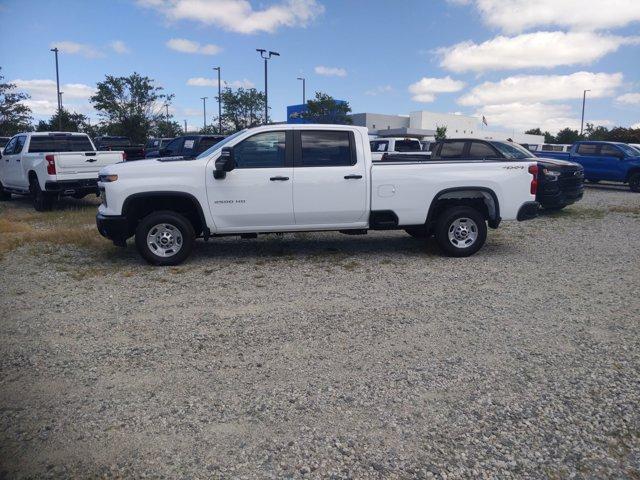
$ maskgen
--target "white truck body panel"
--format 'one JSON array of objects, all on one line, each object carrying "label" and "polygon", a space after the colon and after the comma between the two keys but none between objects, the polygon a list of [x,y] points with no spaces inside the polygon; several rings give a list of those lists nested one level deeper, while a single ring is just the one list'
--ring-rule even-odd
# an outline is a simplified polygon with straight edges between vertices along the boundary
[{"label": "white truck body panel", "polygon": [[[184,161],[162,161],[156,159],[122,163],[102,168],[101,175],[118,175],[118,181],[98,184],[105,192],[107,202],[99,207],[99,214],[106,217],[122,215],[123,204],[129,196],[153,192],[185,193],[197,200],[211,234],[227,234],[231,233],[363,229],[369,228],[370,211],[391,210],[397,214],[400,226],[424,224],[434,196],[450,188],[485,188],[493,192],[499,204],[499,214],[502,220],[515,220],[521,205],[535,201],[535,195],[530,193],[531,175],[527,168],[537,162],[440,161],[372,164],[367,128],[338,125],[270,125],[241,132],[217,145],[197,159]],[[341,167],[242,168],[229,172],[224,179],[214,179],[215,162],[220,156],[222,147],[233,147],[257,133],[288,130],[321,130],[354,132],[357,155],[356,165]],[[274,177],[287,177],[288,181],[270,181]]]}]

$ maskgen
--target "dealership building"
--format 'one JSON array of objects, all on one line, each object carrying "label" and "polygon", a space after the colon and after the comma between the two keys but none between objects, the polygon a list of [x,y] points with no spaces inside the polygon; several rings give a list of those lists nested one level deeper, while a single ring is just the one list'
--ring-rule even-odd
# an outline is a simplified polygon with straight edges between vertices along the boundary
[{"label": "dealership building", "polygon": [[469,116],[453,114],[447,114],[425,111],[415,111],[407,115],[393,115],[370,113],[359,113],[351,115],[354,125],[368,127],[370,135],[380,137],[411,137],[426,140],[433,140],[438,127],[447,127],[446,134],[448,138],[460,137],[493,140],[506,140],[510,139],[517,143],[538,144],[544,144],[544,136],[526,134],[513,131],[499,131],[489,130],[480,118]]}]

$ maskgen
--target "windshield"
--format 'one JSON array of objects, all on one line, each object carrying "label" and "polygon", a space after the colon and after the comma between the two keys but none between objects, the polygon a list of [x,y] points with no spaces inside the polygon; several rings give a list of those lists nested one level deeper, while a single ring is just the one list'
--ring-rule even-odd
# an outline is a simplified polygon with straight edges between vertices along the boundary
[{"label": "windshield", "polygon": [[535,156],[529,151],[520,145],[508,142],[490,142],[505,158],[510,159],[522,159],[535,158]]},{"label": "windshield", "polygon": [[215,151],[220,149],[226,145],[232,140],[247,130],[241,130],[219,142],[214,145],[196,157],[196,159],[199,159],[207,157]]},{"label": "windshield", "polygon": [[624,144],[617,144],[616,146],[620,149],[628,156],[636,156],[640,155],[640,151],[636,148],[632,146]]}]

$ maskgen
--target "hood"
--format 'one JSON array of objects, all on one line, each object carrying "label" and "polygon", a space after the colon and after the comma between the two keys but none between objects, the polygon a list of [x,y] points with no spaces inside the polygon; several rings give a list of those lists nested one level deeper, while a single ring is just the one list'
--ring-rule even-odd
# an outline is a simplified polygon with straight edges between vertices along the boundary
[{"label": "hood", "polygon": [[559,168],[568,167],[582,167],[578,163],[552,158],[548,158],[538,157],[537,159],[538,163],[546,167],[551,167],[551,168],[555,167]]}]

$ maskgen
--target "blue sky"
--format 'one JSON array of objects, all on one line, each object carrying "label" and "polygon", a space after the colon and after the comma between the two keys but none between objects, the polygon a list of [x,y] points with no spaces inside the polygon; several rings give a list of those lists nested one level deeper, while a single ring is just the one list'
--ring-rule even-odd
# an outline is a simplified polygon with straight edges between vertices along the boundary
[{"label": "blue sky", "polygon": [[287,105],[300,103],[302,94],[298,75],[307,77],[307,96],[318,90],[349,101],[354,112],[405,114],[415,110],[485,115],[491,128],[522,130],[536,126],[553,131],[564,126],[579,127],[582,91],[589,88],[586,120],[610,126],[640,124],[640,0],[417,0],[258,0],[83,0],[35,1],[0,0],[0,65],[6,80],[14,81],[32,96],[30,103],[36,118],[47,118],[55,110],[55,72],[51,45],[60,47],[60,69],[64,105],[97,119],[87,100],[96,84],[105,74],[127,75],[135,71],[150,77],[176,97],[170,111],[181,124],[186,119],[191,126],[202,126],[202,96],[208,96],[208,114],[217,111],[214,66],[221,66],[223,81],[263,89],[263,66],[255,48],[275,50],[282,55],[269,63],[269,96],[272,120],[284,120]]}]

